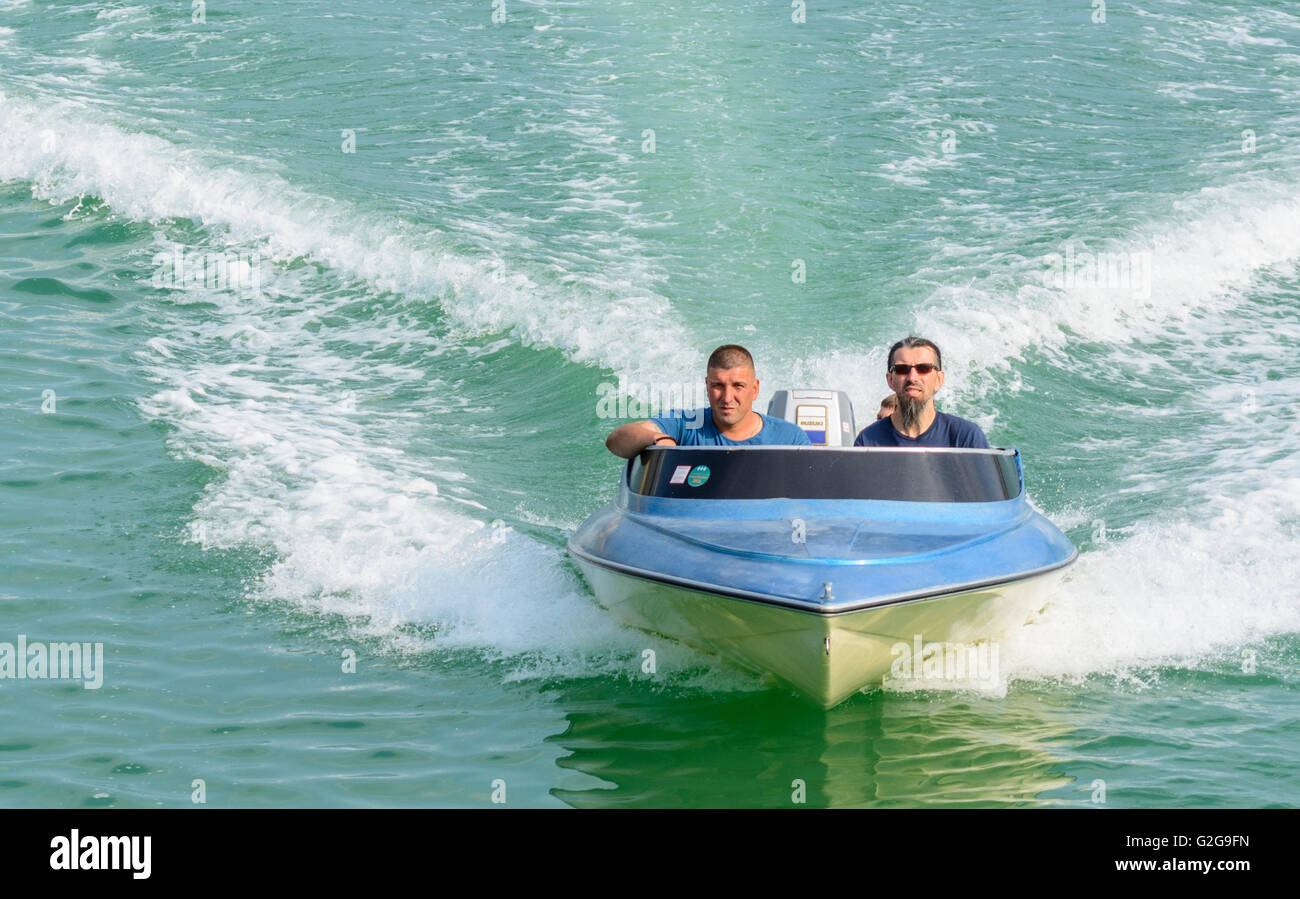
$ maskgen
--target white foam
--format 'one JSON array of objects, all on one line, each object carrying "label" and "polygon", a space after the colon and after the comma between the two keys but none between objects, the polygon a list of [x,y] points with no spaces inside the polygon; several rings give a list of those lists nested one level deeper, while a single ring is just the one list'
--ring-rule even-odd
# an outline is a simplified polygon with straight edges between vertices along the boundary
[{"label": "white foam", "polygon": [[[1079,338],[1120,347],[1128,360],[1144,356],[1141,343],[1159,335],[1194,339],[1208,315],[1225,313],[1237,307],[1259,271],[1300,261],[1300,186],[1293,182],[1249,179],[1204,190],[1173,203],[1169,217],[1115,238],[1105,236],[1068,241],[1077,253],[1150,254],[1151,272],[1149,296],[1142,289],[1057,286],[1050,281],[1046,257],[1012,260],[994,276],[936,290],[915,314],[912,331],[936,340],[953,366],[971,366],[967,371],[952,368],[944,391],[959,405],[984,406],[989,391],[1013,392],[1019,384],[1008,381],[1030,352],[1065,363],[1070,346]],[[1047,253],[1063,253],[1063,247],[1052,246]]]},{"label": "white foam", "polygon": [[[509,663],[512,678],[619,673],[635,666],[642,646],[654,646],[682,672],[699,665],[699,655],[623,628],[595,606],[559,551],[515,532],[488,526],[493,514],[467,492],[468,477],[442,461],[403,454],[409,410],[378,414],[355,384],[426,383],[427,371],[387,363],[381,368],[331,345],[435,342],[432,336],[403,330],[399,306],[365,322],[320,328],[321,318],[356,294],[322,296],[299,283],[305,257],[381,290],[399,291],[407,301],[438,301],[461,333],[505,332],[526,343],[559,347],[576,361],[603,363],[636,379],[641,366],[661,377],[684,342],[668,301],[656,296],[601,296],[570,282],[561,292],[493,257],[473,258],[445,251],[401,222],[376,220],[296,189],[274,175],[225,167],[167,140],[96,121],[83,106],[65,101],[35,103],[10,100],[0,110],[0,179],[31,181],[37,195],[56,202],[91,194],[129,218],[160,223],[158,251],[171,252],[167,219],[187,219],[204,225],[211,240],[260,248],[278,271],[257,295],[201,288],[170,292],[154,314],[159,332],[139,354],[161,388],[139,404],[145,413],[173,426],[172,450],[219,471],[196,506],[189,536],[209,550],[252,549],[266,553],[270,567],[249,587],[252,599],[344,616],[356,633],[401,645],[409,627],[432,627],[431,651],[469,649]],[[623,337],[653,333],[662,343],[646,343],[628,366]],[[202,302],[201,315],[185,311]]]},{"label": "white foam", "polygon": [[924,152],[909,156],[899,162],[888,162],[878,165],[879,171],[868,173],[907,186],[922,186],[930,183],[923,175],[934,170],[954,168],[964,160],[979,159],[982,154],[968,150],[958,152],[958,148],[964,146],[965,135],[994,132],[994,127],[984,122],[966,121],[960,123],[941,121],[930,118],[925,121],[931,126]]},{"label": "white foam", "polygon": [[[252,600],[343,618],[350,633],[398,652],[429,653],[470,652],[499,666],[504,680],[598,677],[644,678],[642,652],[653,648],[658,660],[654,683],[704,689],[753,689],[757,682],[691,650],[625,628],[595,605],[558,548],[521,534],[474,500],[453,495],[473,484],[445,458],[409,455],[398,448],[408,441],[402,414],[380,414],[362,398],[340,403],[340,386],[367,376],[363,353],[332,353],[349,334],[341,325],[320,336],[304,330],[308,316],[283,316],[273,303],[253,298],[188,319],[189,327],[168,327],[167,354],[155,343],[140,352],[164,388],[141,403],[142,410],[176,429],[170,442],[176,452],[220,470],[195,508],[189,536],[207,549],[254,549],[265,553],[270,566],[248,587]],[[263,356],[228,340],[233,322],[278,316],[276,326],[257,329],[275,343],[275,352]],[[380,385],[381,392],[406,379],[395,370]],[[176,306],[170,315],[184,316],[187,306]]]},{"label": "white foam", "polygon": [[[308,258],[414,302],[437,302],[462,334],[507,333],[524,344],[560,348],[575,362],[600,365],[639,381],[671,378],[695,353],[667,298],[624,284],[622,294],[601,293],[596,287],[617,288],[619,284],[548,283],[543,273],[512,269],[498,253],[475,258],[444,249],[437,237],[403,222],[377,219],[295,188],[271,173],[243,171],[149,134],[128,132],[111,124],[96,122],[84,104],[47,98],[38,104],[12,97],[0,107],[0,180],[30,180],[39,196],[58,202],[87,194],[100,197],[114,210],[136,220],[189,219],[211,228],[228,229],[233,244],[264,244],[275,259]],[[637,354],[625,353],[627,335],[654,335],[655,340],[640,343]]]},{"label": "white foam", "polygon": [[1057,678],[1078,679],[1101,672],[1127,678],[1156,666],[1201,667],[1209,660],[1242,659],[1260,641],[1273,635],[1300,631],[1300,478],[1294,477],[1244,495],[1222,496],[1208,506],[1206,517],[1140,521],[1121,539],[1114,539],[1081,556],[1055,598],[1037,621],[1012,635],[1002,646],[1001,660],[1013,679]]},{"label": "white foam", "polygon": [[166,340],[161,337],[154,337],[146,341],[146,346],[151,350],[169,359],[174,357]]},{"label": "white foam", "polygon": [[190,536],[208,549],[260,548],[274,561],[250,589],[254,598],[346,617],[359,636],[393,639],[409,625],[433,626],[437,634],[421,650],[477,649],[497,659],[520,657],[529,670],[567,670],[622,665],[633,644],[644,644],[595,608],[557,552],[509,529],[467,516],[445,498],[430,465],[370,439],[385,434],[383,418],[320,402],[320,386],[288,378],[279,382],[250,363],[234,366],[204,363],[184,368],[161,356],[157,379],[185,385],[160,391],[140,403],[146,413],[169,422],[178,432],[171,442],[179,453],[222,469],[197,506]]}]

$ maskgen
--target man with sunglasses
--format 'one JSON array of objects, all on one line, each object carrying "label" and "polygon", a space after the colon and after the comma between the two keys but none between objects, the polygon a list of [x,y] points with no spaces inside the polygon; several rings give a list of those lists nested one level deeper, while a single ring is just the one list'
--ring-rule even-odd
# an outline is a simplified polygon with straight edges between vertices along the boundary
[{"label": "man with sunglasses", "polygon": [[881,418],[861,431],[854,442],[855,446],[880,447],[948,447],[989,448],[987,438],[976,423],[935,410],[933,397],[945,381],[939,347],[925,338],[910,336],[891,346],[887,366],[887,382],[899,400],[891,415]]}]

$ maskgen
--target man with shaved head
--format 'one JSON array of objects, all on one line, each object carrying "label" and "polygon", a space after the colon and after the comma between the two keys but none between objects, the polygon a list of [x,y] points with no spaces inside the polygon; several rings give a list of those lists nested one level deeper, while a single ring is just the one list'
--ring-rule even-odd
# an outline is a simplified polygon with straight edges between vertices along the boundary
[{"label": "man with shaved head", "polygon": [[683,412],[676,411],[654,418],[622,425],[612,431],[606,441],[607,448],[620,457],[631,458],[648,446],[695,445],[811,445],[811,441],[802,429],[790,422],[764,415],[751,409],[758,395],[759,385],[752,356],[743,346],[725,345],[714,350],[707,362],[705,379],[710,408],[691,413],[692,420],[701,424],[690,427]]}]

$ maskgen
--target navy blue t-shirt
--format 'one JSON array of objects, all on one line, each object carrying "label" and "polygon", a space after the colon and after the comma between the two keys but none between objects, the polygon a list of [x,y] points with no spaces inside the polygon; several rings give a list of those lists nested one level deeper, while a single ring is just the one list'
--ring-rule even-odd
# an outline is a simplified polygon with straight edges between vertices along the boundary
[{"label": "navy blue t-shirt", "polygon": [[987,438],[979,426],[972,422],[946,413],[936,411],[936,416],[930,427],[915,439],[898,432],[889,417],[878,420],[861,431],[854,442],[854,446],[879,447],[935,447],[990,448]]},{"label": "navy blue t-shirt", "polygon": [[649,419],[681,446],[708,445],[734,446],[739,445],[811,445],[811,441],[803,430],[793,423],[758,413],[763,421],[763,426],[759,432],[747,440],[736,441],[726,437],[717,430],[710,408],[700,409],[657,417]]}]

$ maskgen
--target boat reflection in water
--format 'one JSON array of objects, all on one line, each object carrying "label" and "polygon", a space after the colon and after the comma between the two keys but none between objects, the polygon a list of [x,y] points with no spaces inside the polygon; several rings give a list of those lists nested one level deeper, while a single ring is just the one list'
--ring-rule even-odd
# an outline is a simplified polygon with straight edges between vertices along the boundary
[{"label": "boat reflection in water", "polygon": [[720,654],[748,668],[771,673],[826,709],[866,686],[876,686],[914,647],[973,646],[1020,626],[1043,605],[1060,571],[1077,557],[1077,549],[1026,499],[1018,451],[1010,450],[741,446],[733,447],[651,447],[627,462],[616,499],[583,522],[568,547],[599,601],[627,623]]},{"label": "boat reflection in water", "polygon": [[1082,712],[1077,693],[1026,688],[1002,698],[961,690],[936,703],[934,693],[905,695],[876,691],[828,711],[766,691],[738,689],[709,690],[669,685],[655,677],[628,685],[612,696],[607,683],[598,679],[564,684],[549,695],[565,713],[564,728],[547,742],[565,750],[558,766],[585,776],[565,778],[550,794],[569,805],[581,808],[695,808],[1086,807],[1100,762],[1081,749],[1080,718],[1084,734],[1107,733],[1104,721],[1111,697],[1088,699]]}]

